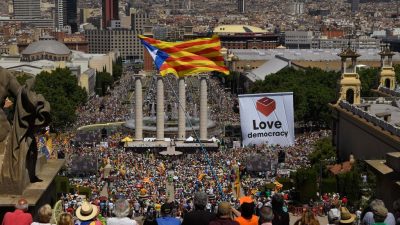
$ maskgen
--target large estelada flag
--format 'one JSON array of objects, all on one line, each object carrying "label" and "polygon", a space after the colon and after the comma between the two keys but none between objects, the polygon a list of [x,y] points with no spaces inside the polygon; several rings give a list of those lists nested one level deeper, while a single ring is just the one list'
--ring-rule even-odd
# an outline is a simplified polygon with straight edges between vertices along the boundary
[{"label": "large estelada flag", "polygon": [[221,49],[221,43],[219,37],[214,36],[210,38],[200,38],[188,41],[180,42],[167,42],[158,40],[140,35],[139,37],[142,43],[152,57],[157,68],[162,76],[164,76],[170,73],[179,77],[206,72],[217,71],[228,75],[229,71],[224,64],[224,59],[220,51]]}]

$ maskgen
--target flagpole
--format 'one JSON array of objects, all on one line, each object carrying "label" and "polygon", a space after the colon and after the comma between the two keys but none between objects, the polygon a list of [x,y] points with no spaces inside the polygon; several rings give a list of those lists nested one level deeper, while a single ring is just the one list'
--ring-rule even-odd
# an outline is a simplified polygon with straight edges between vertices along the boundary
[{"label": "flagpole", "polygon": [[[187,120],[198,142],[207,162],[213,177],[216,181],[217,186],[219,190],[221,197],[223,200],[227,200],[224,198],[226,197],[223,192],[222,185],[221,185],[213,167],[211,159],[209,157],[208,153],[200,139],[200,138],[195,129],[191,121],[187,112],[185,109],[183,109],[185,117]],[[179,100],[178,96],[176,92],[172,86],[171,82],[167,79],[166,79],[174,95],[176,100],[179,105],[179,107],[183,108],[183,107]],[[175,76],[176,75],[172,74],[170,75],[174,75]]]}]

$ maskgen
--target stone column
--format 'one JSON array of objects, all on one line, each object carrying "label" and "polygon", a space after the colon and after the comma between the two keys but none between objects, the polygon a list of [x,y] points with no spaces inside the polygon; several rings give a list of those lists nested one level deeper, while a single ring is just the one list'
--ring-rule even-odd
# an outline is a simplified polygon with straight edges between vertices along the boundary
[{"label": "stone column", "polygon": [[157,76],[157,97],[156,116],[156,140],[161,141],[165,140],[164,139],[164,93],[163,80],[162,76],[158,75]]},{"label": "stone column", "polygon": [[142,141],[143,139],[143,105],[142,86],[142,80],[143,74],[136,74],[135,76],[134,74],[135,82],[135,141]]},{"label": "stone column", "polygon": [[200,75],[200,123],[199,127],[200,131],[200,140],[203,141],[209,140],[207,138],[207,130],[208,116],[207,93],[207,83],[208,75]]},{"label": "stone column", "polygon": [[186,119],[185,115],[186,107],[186,103],[185,84],[185,78],[182,77],[178,79],[179,101],[178,108],[178,135],[177,139],[182,141],[186,140]]}]

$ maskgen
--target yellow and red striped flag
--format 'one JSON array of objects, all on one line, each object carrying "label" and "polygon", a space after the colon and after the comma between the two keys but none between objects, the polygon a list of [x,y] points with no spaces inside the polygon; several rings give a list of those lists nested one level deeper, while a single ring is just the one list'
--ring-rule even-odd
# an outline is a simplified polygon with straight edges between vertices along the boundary
[{"label": "yellow and red striped flag", "polygon": [[179,77],[205,72],[217,71],[229,75],[229,70],[224,65],[224,59],[220,51],[221,49],[221,43],[219,37],[215,36],[208,38],[200,38],[188,41],[180,42],[167,42],[158,40],[140,35],[139,37],[142,43],[152,57],[157,68],[162,76],[164,76],[171,73]]}]

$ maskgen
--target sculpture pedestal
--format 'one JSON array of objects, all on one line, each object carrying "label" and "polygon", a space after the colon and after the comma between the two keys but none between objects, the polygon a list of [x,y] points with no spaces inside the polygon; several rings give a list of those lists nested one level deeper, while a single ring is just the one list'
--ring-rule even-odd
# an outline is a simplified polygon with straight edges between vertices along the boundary
[{"label": "sculpture pedestal", "polygon": [[37,171],[37,176],[44,181],[29,184],[25,189],[21,195],[10,195],[1,193],[0,189],[0,221],[2,221],[3,217],[6,212],[14,211],[14,206],[20,198],[24,198],[28,201],[29,205],[29,212],[35,217],[39,208],[43,205],[47,203],[53,207],[56,201],[56,190],[54,180],[55,177],[64,164],[65,160],[63,159],[55,159],[47,160],[47,162],[43,163],[43,159],[39,157],[37,164],[37,169],[41,168],[40,171]]}]

